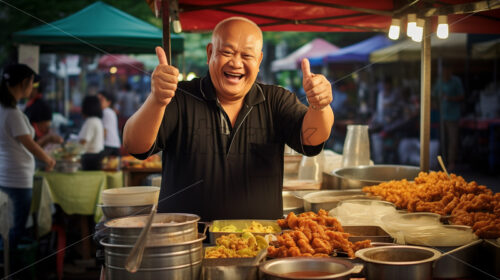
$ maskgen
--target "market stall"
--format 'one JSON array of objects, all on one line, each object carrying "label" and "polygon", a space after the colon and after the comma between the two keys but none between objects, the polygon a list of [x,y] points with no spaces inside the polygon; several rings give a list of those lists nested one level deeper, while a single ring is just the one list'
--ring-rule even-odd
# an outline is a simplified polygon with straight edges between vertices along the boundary
[{"label": "market stall", "polygon": [[[422,173],[412,178],[386,178],[381,184],[360,189],[348,184],[341,190],[330,191],[329,195],[321,190],[311,203],[332,203],[327,207],[310,212],[296,213],[290,212],[281,220],[209,220],[208,237],[206,225],[198,227],[193,224],[202,218],[188,213],[180,214],[163,213],[156,215],[154,210],[148,215],[120,218],[108,221],[104,224],[112,231],[130,230],[129,235],[105,237],[101,242],[105,249],[106,279],[182,278],[187,279],[345,279],[355,278],[376,279],[431,279],[435,277],[453,278],[450,273],[458,270],[440,272],[437,268],[450,268],[448,264],[437,265],[454,259],[483,272],[479,277],[494,275],[496,266],[481,265],[456,257],[467,248],[478,249],[479,245],[489,243],[478,238],[497,239],[500,235],[498,228],[499,195],[453,174],[440,173]],[[184,21],[188,30],[210,29],[220,20],[234,14],[244,15],[254,20],[266,30],[315,30],[342,29],[358,20],[367,26],[360,18],[378,18],[400,13],[415,3],[396,9],[388,1],[361,3],[355,8],[327,2],[301,3],[285,1],[260,2],[208,1],[195,5],[189,1],[178,1],[169,6],[169,1],[149,1],[156,11],[162,7],[165,30],[169,30],[170,19]],[[154,232],[146,242],[142,264],[131,269],[126,255],[134,251],[134,236],[150,230]],[[430,38],[423,39],[422,89],[422,99],[430,98],[429,85]],[[358,218],[357,228],[348,228],[354,219],[348,216],[352,211],[342,212],[343,208],[352,209],[353,205],[364,212]],[[422,117],[421,142],[429,141],[426,137],[426,116]],[[408,229],[416,229],[425,236],[413,236]],[[448,240],[459,231],[461,240]],[[423,159],[422,170],[428,170],[428,164]],[[494,256],[483,251],[483,255],[490,259]],[[349,10],[341,15],[335,9]],[[425,34],[430,34],[429,28],[424,26]],[[344,25],[334,24],[341,18]],[[465,272],[459,278],[471,276]],[[348,16],[353,10],[359,14]],[[297,193],[296,198],[306,200]],[[436,11],[428,11],[430,17]],[[424,152],[429,148],[422,144]],[[207,244],[199,245],[207,238]],[[322,9],[313,9],[317,4]],[[426,233],[435,233],[429,237]],[[376,244],[382,240],[384,244]]]}]

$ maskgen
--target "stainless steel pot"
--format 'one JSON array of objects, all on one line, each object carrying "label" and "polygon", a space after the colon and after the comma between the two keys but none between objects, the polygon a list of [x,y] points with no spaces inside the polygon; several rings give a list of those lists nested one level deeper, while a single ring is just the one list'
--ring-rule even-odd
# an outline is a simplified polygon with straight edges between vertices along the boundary
[{"label": "stainless steel pot", "polygon": [[303,199],[296,196],[293,192],[289,191],[284,191],[282,192],[283,200],[283,215],[286,215],[291,212],[298,213],[304,212],[304,208]]},{"label": "stainless steel pot", "polygon": [[396,246],[384,246],[361,249],[354,254],[365,262],[366,275],[367,279],[374,280],[397,280],[401,279],[410,280],[423,280],[432,279],[433,262],[441,257],[441,253],[437,250],[425,247],[401,245]]},{"label": "stainless steel pot", "polygon": [[309,193],[303,196],[304,210],[317,212],[321,209],[328,211],[336,207],[340,201],[344,200],[353,199],[370,199],[365,193],[358,189],[359,190],[338,190],[320,191]]},{"label": "stainless steel pot", "polygon": [[[262,280],[300,279],[338,279],[336,280],[350,279],[350,275],[361,272],[363,265],[357,264],[355,265],[348,261],[337,258],[319,258],[297,257],[287,258],[275,259],[265,262],[259,266],[260,275]],[[316,273],[328,273],[330,274],[319,276],[311,276]],[[308,273],[310,276],[304,276]]]},{"label": "stainless steel pot", "polygon": [[[201,218],[195,214],[173,213],[159,213],[154,216],[153,224],[148,237],[147,246],[157,246],[173,244],[195,240],[198,236],[198,222]],[[134,245],[141,231],[145,224],[148,215],[135,216],[115,219],[104,223],[109,230],[109,243],[113,244]]]},{"label": "stainless steel pot", "polygon": [[361,188],[365,186],[376,185],[386,181],[406,179],[410,181],[417,177],[420,171],[420,167],[400,165],[375,165],[371,166],[362,166],[341,168],[333,171],[332,175],[335,177],[334,182],[334,188],[339,189],[352,189]]},{"label": "stainless steel pot", "polygon": [[202,242],[207,236],[199,234],[197,239],[185,242],[169,245],[149,246],[145,248],[142,262],[138,271],[134,273],[130,273],[124,268],[126,260],[130,252],[134,245],[122,244],[112,244],[108,239],[104,239],[99,242],[105,247],[106,280],[132,280],[155,279],[190,279],[195,280],[199,279],[203,257]]}]

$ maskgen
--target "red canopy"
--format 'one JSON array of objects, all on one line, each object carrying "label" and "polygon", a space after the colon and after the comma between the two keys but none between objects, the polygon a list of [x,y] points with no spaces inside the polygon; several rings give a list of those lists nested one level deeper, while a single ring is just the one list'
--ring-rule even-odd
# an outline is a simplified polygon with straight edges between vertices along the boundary
[{"label": "red canopy", "polygon": [[117,67],[117,71],[116,74],[125,74],[134,75],[142,73],[144,69],[144,64],[141,62],[133,58],[126,55],[118,54],[112,54],[108,55],[105,55],[100,58],[98,64],[98,68],[105,71],[109,71],[111,67]]},{"label": "red canopy", "polygon": [[[447,11],[451,14],[461,10],[460,14],[450,16],[448,21],[450,25],[450,32],[465,33],[500,33],[498,22],[500,18],[499,3],[489,3],[489,8],[497,8],[496,10],[473,13],[469,11],[480,9],[472,5],[467,6],[459,4],[485,2],[487,1],[461,0],[444,0],[433,3],[429,1],[406,1],[415,4],[411,6],[395,7],[393,0],[288,0],[278,0],[274,1],[266,0],[178,0],[182,29],[186,31],[211,31],[219,21],[231,16],[244,16],[256,22],[263,31],[298,31],[321,32],[384,31],[388,30],[392,17],[404,17],[408,12],[421,13],[441,14]],[[155,0],[147,0],[151,7]],[[437,19],[433,16],[434,26]],[[438,12],[431,12],[435,7]]]}]

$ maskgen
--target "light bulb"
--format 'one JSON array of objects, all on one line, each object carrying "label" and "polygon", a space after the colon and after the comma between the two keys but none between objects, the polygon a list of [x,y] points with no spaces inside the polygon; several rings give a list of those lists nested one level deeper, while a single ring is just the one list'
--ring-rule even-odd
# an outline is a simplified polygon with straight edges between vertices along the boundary
[{"label": "light bulb", "polygon": [[175,33],[181,33],[182,31],[182,27],[180,21],[177,19],[178,20],[174,20],[173,23],[173,29]]},{"label": "light bulb", "polygon": [[445,39],[448,38],[449,33],[449,29],[447,21],[447,16],[445,15],[441,15],[439,16],[438,17],[438,21],[437,32],[437,37],[441,39]]},{"label": "light bulb", "polygon": [[417,19],[417,25],[415,29],[415,31],[412,37],[412,40],[416,42],[421,42],[423,37],[423,27],[425,23],[425,20],[423,19]]},{"label": "light bulb", "polygon": [[399,38],[400,30],[400,19],[392,19],[391,25],[389,29],[388,37],[393,40],[397,40]]},{"label": "light bulb", "polygon": [[407,23],[407,36],[409,37],[413,37],[414,31],[415,33],[417,23],[417,19],[416,14],[408,14]]}]

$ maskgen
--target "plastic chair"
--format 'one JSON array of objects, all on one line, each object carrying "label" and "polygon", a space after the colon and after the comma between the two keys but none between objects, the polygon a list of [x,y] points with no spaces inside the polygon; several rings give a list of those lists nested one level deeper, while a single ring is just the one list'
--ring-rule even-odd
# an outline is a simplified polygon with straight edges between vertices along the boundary
[{"label": "plastic chair", "polygon": [[53,224],[51,231],[55,233],[57,237],[56,266],[56,270],[58,278],[58,280],[62,280],[63,276],[64,260],[65,254],[66,240],[66,236],[65,231],[63,226],[57,224]]}]

